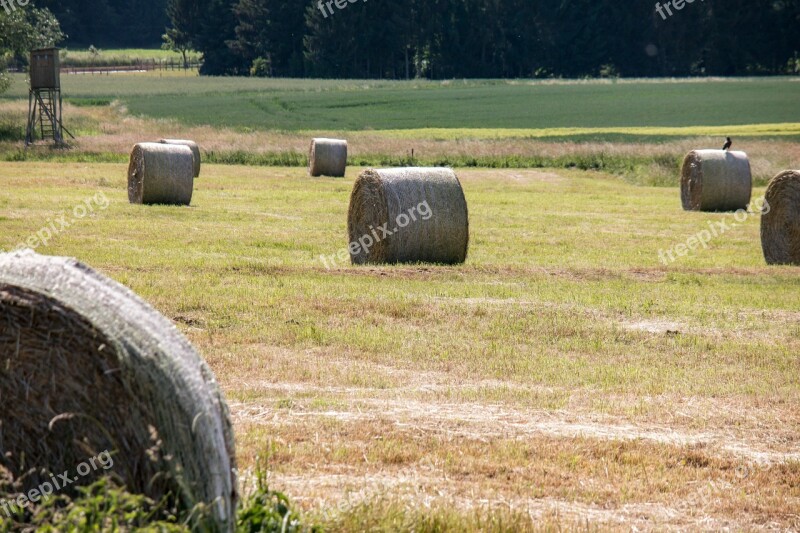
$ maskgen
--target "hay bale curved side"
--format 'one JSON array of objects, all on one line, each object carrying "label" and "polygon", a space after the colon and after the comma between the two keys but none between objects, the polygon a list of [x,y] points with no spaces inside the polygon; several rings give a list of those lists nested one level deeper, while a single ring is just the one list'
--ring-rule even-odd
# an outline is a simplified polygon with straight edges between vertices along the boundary
[{"label": "hay bale curved side", "polygon": [[449,168],[399,168],[395,169],[369,169],[362,172],[355,183],[351,196],[348,217],[348,232],[352,248],[350,252],[352,264],[424,262],[448,264],[465,263],[469,244],[469,219],[466,198],[456,174]]},{"label": "hay bale curved side", "polygon": [[201,154],[200,149],[197,143],[191,140],[175,139],[160,139],[159,143],[173,145],[186,146],[192,149],[194,169],[194,178],[199,178],[201,167]]},{"label": "hay bale curved side", "polygon": [[764,213],[761,219],[761,237],[763,253],[768,264],[791,265],[800,265],[800,170],[789,170],[781,173],[772,179],[766,191]]},{"label": "hay bale curved side", "polygon": [[139,143],[134,146],[131,153],[128,171],[128,194],[130,203],[138,204],[190,205],[193,193],[194,161],[191,149],[187,146],[156,143]]},{"label": "hay bale curved side", "polygon": [[26,251],[0,255],[0,352],[4,369],[0,374],[0,396],[8,407],[0,413],[4,455],[0,460],[13,473],[27,472],[26,481],[33,488],[54,473],[72,472],[95,453],[114,450],[114,472],[130,490],[159,499],[168,494],[180,508],[190,509],[203,502],[209,511],[197,520],[200,529],[229,531],[233,528],[238,495],[234,437],[228,409],[214,376],[184,336],[168,320],[125,287],[68,258],[45,257]]},{"label": "hay bale curved side", "polygon": [[752,190],[752,179],[750,163],[747,154],[743,152],[731,152],[720,150],[698,150],[688,153],[684,160],[681,172],[681,197],[683,209],[689,211],[733,211],[745,208],[750,202]]},{"label": "hay bale curved side", "polygon": [[316,138],[311,141],[309,153],[309,175],[315,177],[321,176],[338,177],[344,177],[346,172],[348,149],[348,144],[346,140],[320,138]]}]

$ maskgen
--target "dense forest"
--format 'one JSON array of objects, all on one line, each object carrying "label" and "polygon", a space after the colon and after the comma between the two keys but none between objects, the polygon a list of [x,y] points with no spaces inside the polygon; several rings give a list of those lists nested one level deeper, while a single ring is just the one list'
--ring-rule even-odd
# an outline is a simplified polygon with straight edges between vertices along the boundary
[{"label": "dense forest", "polygon": [[157,48],[161,46],[162,35],[169,24],[167,9],[168,0],[34,0],[33,4],[39,8],[46,8],[54,14],[67,38],[62,44],[69,47],[79,47],[86,48],[91,45],[108,48]]},{"label": "dense forest", "polygon": [[71,45],[94,45],[107,47],[158,46],[167,30],[171,43],[203,53],[203,73],[213,75],[249,74],[294,77],[384,78],[436,78],[745,75],[796,73],[800,65],[800,0],[690,0],[627,2],[612,0],[322,0],[36,0],[36,6],[49,8],[57,17]]}]

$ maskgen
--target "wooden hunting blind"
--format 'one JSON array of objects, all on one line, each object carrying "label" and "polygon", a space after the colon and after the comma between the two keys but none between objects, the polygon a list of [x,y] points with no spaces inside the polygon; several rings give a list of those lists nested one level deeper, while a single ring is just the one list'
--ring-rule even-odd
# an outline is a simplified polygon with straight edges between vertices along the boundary
[{"label": "wooden hunting blind", "polygon": [[57,145],[62,145],[64,128],[62,122],[62,101],[60,81],[59,48],[44,48],[30,51],[30,81],[28,121],[26,137],[26,146],[33,143],[37,130],[42,139],[53,139]]},{"label": "wooden hunting blind", "polygon": [[57,48],[49,48],[30,51],[30,71],[31,89],[60,89],[60,74],[59,51]]}]

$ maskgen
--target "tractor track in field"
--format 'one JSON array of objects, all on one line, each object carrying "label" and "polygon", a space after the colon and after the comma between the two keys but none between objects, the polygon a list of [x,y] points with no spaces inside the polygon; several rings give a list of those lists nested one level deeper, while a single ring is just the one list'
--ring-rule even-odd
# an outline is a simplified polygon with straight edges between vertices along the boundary
[{"label": "tractor track in field", "polygon": [[360,399],[351,401],[346,408],[315,410],[298,406],[287,409],[276,408],[278,397],[271,401],[254,403],[231,403],[231,411],[236,424],[262,424],[279,427],[305,424],[312,419],[329,419],[340,423],[373,422],[389,423],[399,430],[420,434],[437,435],[447,439],[466,439],[484,442],[495,439],[523,439],[535,435],[558,438],[579,438],[609,440],[642,440],[672,446],[701,446],[706,452],[735,457],[742,461],[762,465],[800,461],[800,441],[780,442],[757,437],[745,438],[718,429],[700,432],[683,430],[667,426],[628,423],[612,417],[570,413],[562,411],[522,410],[505,406],[474,403],[452,403],[399,399]]}]

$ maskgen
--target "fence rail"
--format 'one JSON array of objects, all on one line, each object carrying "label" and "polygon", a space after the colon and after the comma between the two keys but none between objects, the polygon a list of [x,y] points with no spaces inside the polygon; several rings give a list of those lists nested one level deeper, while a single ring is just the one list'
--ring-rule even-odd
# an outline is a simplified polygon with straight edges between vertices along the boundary
[{"label": "fence rail", "polygon": [[131,72],[167,71],[194,70],[199,69],[202,63],[197,61],[190,61],[185,64],[182,60],[176,60],[160,61],[156,59],[140,61],[132,64],[118,65],[109,65],[95,66],[91,65],[81,66],[62,66],[60,72],[70,74],[91,74],[107,75],[112,73]]}]

